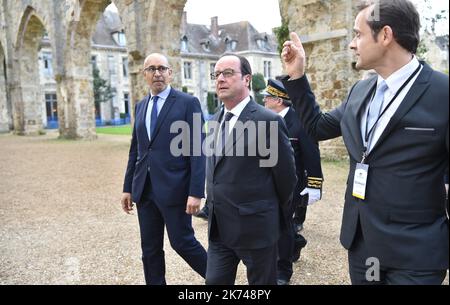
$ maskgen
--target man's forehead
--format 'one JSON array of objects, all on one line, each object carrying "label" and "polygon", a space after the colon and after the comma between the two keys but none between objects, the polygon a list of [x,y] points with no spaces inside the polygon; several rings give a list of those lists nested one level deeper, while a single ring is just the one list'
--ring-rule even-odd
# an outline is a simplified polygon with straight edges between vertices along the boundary
[{"label": "man's forehead", "polygon": [[366,22],[370,19],[371,15],[374,10],[375,6],[375,4],[373,4],[361,10],[358,14],[356,18],[355,22],[359,20],[361,22]]},{"label": "man's forehead", "polygon": [[356,17],[354,25],[354,30],[360,31],[363,26],[364,28],[364,25],[367,25],[367,21],[369,20],[370,12],[372,11],[371,7],[368,7],[360,11]]},{"label": "man's forehead", "polygon": [[231,68],[233,68],[237,66],[235,65],[239,65],[240,62],[238,58],[234,56],[226,56],[219,59],[219,60],[216,65],[217,66],[228,66]]},{"label": "man's forehead", "polygon": [[168,65],[167,61],[166,59],[162,57],[152,56],[153,57],[148,57],[144,63],[144,66],[157,65]]}]

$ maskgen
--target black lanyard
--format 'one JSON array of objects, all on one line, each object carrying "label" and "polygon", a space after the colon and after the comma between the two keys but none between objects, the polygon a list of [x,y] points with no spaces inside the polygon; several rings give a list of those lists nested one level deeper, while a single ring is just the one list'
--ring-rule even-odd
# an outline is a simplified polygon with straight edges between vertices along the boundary
[{"label": "black lanyard", "polygon": [[[377,124],[381,118],[386,112],[390,107],[398,96],[420,70],[423,67],[420,63],[418,67],[414,72],[402,85],[388,104],[379,115],[377,119],[370,130],[368,132],[368,123],[369,111],[367,111],[366,120],[365,137],[365,141],[363,151],[363,158],[361,163],[364,163],[364,161],[367,155],[368,144],[372,134],[375,129]],[[371,102],[372,104],[373,100],[377,88],[375,88],[375,92],[372,96]],[[370,106],[369,104],[369,108],[370,110]]]}]

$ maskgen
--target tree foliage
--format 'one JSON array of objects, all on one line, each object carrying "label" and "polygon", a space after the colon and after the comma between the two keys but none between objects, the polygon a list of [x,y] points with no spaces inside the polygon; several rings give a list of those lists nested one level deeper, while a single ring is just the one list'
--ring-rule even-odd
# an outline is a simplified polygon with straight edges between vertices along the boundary
[{"label": "tree foliage", "polygon": [[289,40],[289,26],[288,28],[289,21],[288,19],[282,18],[282,21],[281,26],[274,29],[274,32],[277,39],[278,45],[278,52],[281,54],[284,42],[288,40]]},{"label": "tree foliage", "polygon": [[264,77],[261,73],[256,73],[252,75],[252,88],[255,93],[259,93],[261,90],[265,89],[266,85]]},{"label": "tree foliage", "polygon": [[419,44],[417,49],[416,56],[421,60],[426,60],[426,54],[428,51],[428,49],[424,41],[425,40],[421,40]]},{"label": "tree foliage", "polygon": [[252,75],[252,88],[254,92],[254,95],[256,100],[259,104],[263,104],[263,98],[259,91],[261,91],[266,88],[266,85],[264,77],[261,73],[256,73]]},{"label": "tree foliage", "polygon": [[216,109],[217,107],[215,103],[214,98],[215,93],[213,92],[208,92],[207,97],[207,109],[209,114],[213,114],[215,113],[217,109]]},{"label": "tree foliage", "polygon": [[116,90],[116,89],[111,87],[111,86],[106,79],[101,78],[99,69],[94,67],[93,72],[93,82],[94,96],[95,104],[97,108],[101,105],[99,104],[102,103],[109,101],[115,96]]}]

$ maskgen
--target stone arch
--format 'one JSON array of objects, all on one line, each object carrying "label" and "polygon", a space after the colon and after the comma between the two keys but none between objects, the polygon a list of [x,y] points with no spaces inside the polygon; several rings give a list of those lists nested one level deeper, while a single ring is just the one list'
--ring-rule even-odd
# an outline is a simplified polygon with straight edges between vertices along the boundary
[{"label": "stone arch", "polygon": [[67,36],[64,56],[65,72],[63,76],[57,79],[58,85],[58,97],[59,129],[61,137],[73,139],[81,138],[86,139],[96,139],[95,122],[95,110],[92,80],[92,70],[90,62],[91,46],[91,38],[100,15],[111,1],[105,0],[76,0],[67,29]]},{"label": "stone arch", "polygon": [[[58,94],[58,106],[60,133],[64,138],[96,138],[95,129],[93,93],[91,89],[92,77],[89,63],[90,43],[94,28],[102,12],[111,1],[95,0],[77,0],[71,20],[68,24],[67,39],[64,56],[65,74],[59,79]],[[112,1],[117,7],[124,24],[127,41],[130,87],[133,104],[147,94],[148,89],[141,75],[141,68],[146,55],[153,52],[165,52],[175,72],[174,83],[176,87],[180,85],[179,35],[182,16],[186,0],[167,0],[162,6],[155,1],[144,2],[138,1]]]},{"label": "stone arch", "polygon": [[8,132],[10,128],[10,109],[8,109],[7,97],[6,92],[6,78],[7,80],[6,71],[6,62],[5,53],[2,45],[0,41],[0,133]]},{"label": "stone arch", "polygon": [[11,89],[11,93],[13,101],[14,115],[13,114],[14,121],[15,133],[20,134],[39,134],[42,130],[42,93],[40,90],[39,76],[38,53],[40,47],[40,43],[45,32],[45,27],[43,21],[37,14],[33,7],[29,6],[24,11],[20,24],[15,49],[14,66],[18,68],[16,77],[18,78],[16,84]]}]

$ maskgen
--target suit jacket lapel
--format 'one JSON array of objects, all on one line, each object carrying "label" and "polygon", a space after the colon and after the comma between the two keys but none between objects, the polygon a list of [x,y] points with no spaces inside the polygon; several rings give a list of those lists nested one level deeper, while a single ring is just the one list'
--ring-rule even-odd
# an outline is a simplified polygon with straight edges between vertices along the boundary
[{"label": "suit jacket lapel", "polygon": [[142,122],[142,124],[143,128],[137,129],[141,131],[139,135],[138,134],[139,139],[143,139],[144,143],[144,145],[149,145],[150,143],[149,137],[146,126],[146,116],[150,98],[150,94],[144,98],[143,103],[141,107],[142,110],[135,114],[137,115],[136,120]]},{"label": "suit jacket lapel", "polygon": [[171,108],[175,102],[176,98],[175,93],[173,89],[171,89],[170,93],[165,102],[158,116],[156,128],[155,126],[155,133],[152,137],[150,142],[150,146],[151,146],[157,136],[162,125],[165,119]]},{"label": "suit jacket lapel", "polygon": [[418,101],[422,95],[429,86],[429,79],[433,70],[427,65],[423,64],[423,69],[407,94],[397,110],[394,114],[383,132],[371,151],[371,155],[375,151],[394,129],[395,127],[400,121]]},{"label": "suit jacket lapel", "polygon": [[348,141],[352,139],[353,143],[346,143],[347,148],[352,156],[357,159],[360,158],[363,150],[363,143],[361,125],[361,113],[369,100],[375,88],[377,80],[377,76],[373,78],[368,80],[368,83],[360,87],[357,92],[353,92],[351,97],[351,101],[349,101],[349,107],[351,107],[351,116],[345,116],[348,118],[347,120],[348,132],[352,135],[344,140]]},{"label": "suit jacket lapel", "polygon": [[[211,168],[214,169],[217,163],[216,160],[217,157],[215,156],[216,148],[216,142],[218,134],[220,119],[222,115],[223,111],[223,109],[220,110],[214,114],[213,118],[209,121],[208,120],[208,124],[215,124],[215,129],[214,127],[212,131],[213,133],[213,138],[212,145],[211,156],[207,158],[209,164],[207,165]],[[211,125],[208,125],[208,132],[211,132]]]}]

